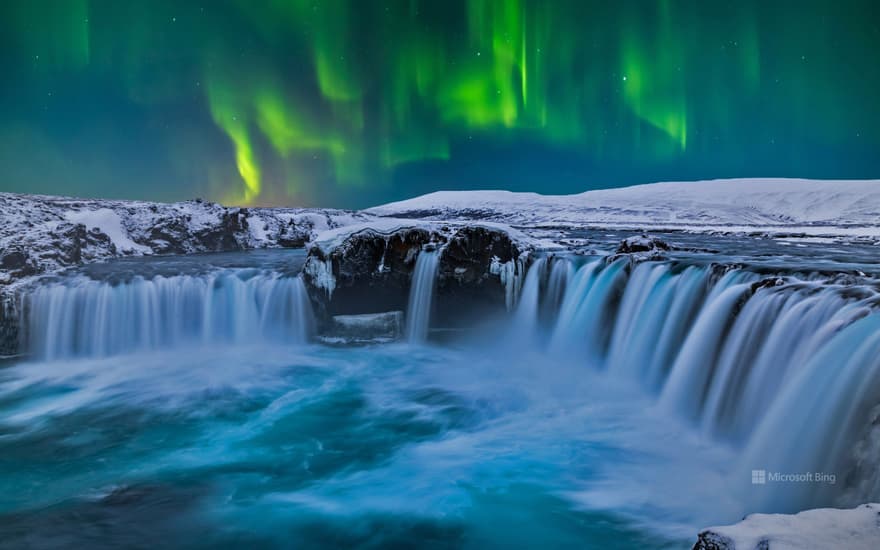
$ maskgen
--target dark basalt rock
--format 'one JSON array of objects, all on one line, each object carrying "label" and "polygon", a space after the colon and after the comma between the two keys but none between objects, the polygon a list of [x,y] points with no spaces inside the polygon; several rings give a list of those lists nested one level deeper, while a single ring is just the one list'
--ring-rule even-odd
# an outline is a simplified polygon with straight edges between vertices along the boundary
[{"label": "dark basalt rock", "polygon": [[37,274],[39,270],[35,261],[24,247],[17,247],[0,254],[0,271],[4,271],[8,272],[10,278],[15,279]]},{"label": "dark basalt rock", "polygon": [[0,268],[11,271],[15,270],[19,270],[25,267],[27,263],[27,253],[21,250],[12,250],[0,256]]},{"label": "dark basalt rock", "polygon": [[[410,282],[417,255],[422,246],[432,243],[436,245],[445,243],[445,235],[418,228],[401,230],[388,235],[371,230],[365,230],[351,235],[339,246],[326,254],[318,247],[311,248],[304,270],[304,277],[316,314],[320,320],[326,321],[331,316],[364,314],[406,309]],[[315,275],[317,262],[329,266],[334,280],[334,289],[329,293]]]},{"label": "dark basalt rock", "polygon": [[309,240],[309,232],[300,227],[298,227],[291,221],[286,226],[282,227],[276,241],[279,246],[283,248],[301,248],[305,247]]},{"label": "dark basalt rock", "polygon": [[693,550],[734,550],[734,545],[732,540],[727,537],[711,531],[707,530],[698,534],[698,539],[693,548]]},{"label": "dark basalt rock", "polygon": [[195,233],[193,238],[207,251],[235,251],[244,249],[241,238],[249,229],[247,209],[229,208],[221,216],[219,225],[205,231]]},{"label": "dark basalt rock", "polygon": [[107,254],[114,255],[118,254],[115,246],[107,235],[96,229],[88,230],[84,224],[63,223],[58,225],[52,233],[53,241],[53,250],[42,257],[49,258],[61,265],[69,266],[104,258]]},{"label": "dark basalt rock", "polygon": [[672,246],[658,238],[642,234],[624,239],[618,246],[614,253],[605,260],[610,263],[624,257],[628,257],[633,261],[637,262],[646,261],[657,261],[666,259],[665,252],[672,250]]},{"label": "dark basalt rock", "polygon": [[0,356],[8,356],[17,354],[19,351],[19,316],[14,297],[3,293],[0,288]]},{"label": "dark basalt rock", "polygon": [[523,252],[505,231],[478,226],[468,226],[458,230],[441,253],[437,287],[435,291],[434,316],[436,323],[442,326],[458,326],[466,317],[491,315],[502,313],[506,308],[506,288],[498,274],[491,273],[492,263],[505,264],[512,261],[515,269],[524,269],[518,262]]},{"label": "dark basalt rock", "polygon": [[[316,247],[311,249],[304,270],[304,279],[320,325],[327,328],[332,316],[365,314],[407,309],[410,287],[416,260],[421,249],[436,247],[440,252],[432,324],[451,327],[461,327],[473,316],[506,310],[505,287],[498,273],[492,273],[492,266],[513,261],[517,270],[523,268],[517,263],[524,251],[504,230],[479,226],[455,228],[439,226],[435,228],[416,227],[399,229],[387,234],[369,229],[348,236],[340,245],[329,251]],[[328,292],[326,282],[332,274],[333,290]]]},{"label": "dark basalt rock", "polygon": [[770,288],[784,285],[786,280],[781,277],[768,277],[755,282],[751,286],[751,292],[753,293],[762,288]]},{"label": "dark basalt rock", "polygon": [[148,247],[156,254],[182,254],[190,252],[222,252],[243,250],[247,248],[246,242],[249,230],[248,213],[247,209],[228,208],[224,210],[220,216],[219,223],[203,229],[193,230],[189,214],[161,219],[147,232],[147,239],[138,243]]},{"label": "dark basalt rock", "polygon": [[671,250],[671,246],[665,242],[658,238],[645,235],[640,235],[623,239],[615,252],[619,254],[627,254],[645,252],[651,252],[657,250],[667,251]]}]

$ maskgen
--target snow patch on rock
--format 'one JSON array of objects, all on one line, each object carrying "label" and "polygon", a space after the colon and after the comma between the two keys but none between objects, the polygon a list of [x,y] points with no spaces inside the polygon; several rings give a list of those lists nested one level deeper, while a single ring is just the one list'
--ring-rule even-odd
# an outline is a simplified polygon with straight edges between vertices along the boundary
[{"label": "snow patch on rock", "polygon": [[125,253],[152,254],[152,249],[146,246],[141,245],[131,240],[128,233],[122,225],[120,216],[115,212],[107,208],[100,208],[93,210],[72,210],[64,214],[65,219],[76,224],[84,224],[88,230],[97,230],[108,236],[119,252]]},{"label": "snow patch on rock", "polygon": [[367,221],[361,221],[326,231],[318,233],[310,244],[310,247],[317,247],[325,255],[338,248],[351,237],[357,234],[373,234],[389,237],[401,231],[412,230],[422,230],[432,233],[438,233],[448,236],[453,234],[462,227],[480,227],[504,233],[509,237],[512,242],[524,249],[559,250],[562,246],[550,240],[532,237],[521,231],[503,223],[485,222],[440,221],[387,218],[374,218]]}]

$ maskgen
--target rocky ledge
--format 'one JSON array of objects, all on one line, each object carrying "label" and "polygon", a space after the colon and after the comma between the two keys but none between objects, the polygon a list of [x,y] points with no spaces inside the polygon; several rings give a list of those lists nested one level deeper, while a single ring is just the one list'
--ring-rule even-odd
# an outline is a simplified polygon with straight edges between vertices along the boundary
[{"label": "rocky ledge", "polygon": [[433,322],[436,326],[461,328],[470,319],[485,318],[502,313],[513,305],[520,281],[526,269],[530,251],[536,249],[536,243],[520,232],[498,224],[453,225],[382,220],[378,222],[347,227],[321,235],[310,248],[303,275],[319,324],[327,326],[334,316],[366,314],[406,310],[411,282],[417,258],[422,250],[436,250],[439,255],[434,304]]},{"label": "rocky ledge", "polygon": [[821,550],[836,548],[845,548],[849,550],[875,550],[880,547],[880,504],[862,504],[855,509],[818,509],[804,511],[794,515],[776,514],[751,514],[735,525],[709,528],[699,533],[694,550]]},{"label": "rocky ledge", "polygon": [[673,247],[661,239],[643,234],[642,235],[632,236],[621,241],[614,253],[610,255],[607,260],[610,262],[622,257],[628,257],[636,262],[643,261],[661,261],[666,259],[665,253],[669,252]]}]

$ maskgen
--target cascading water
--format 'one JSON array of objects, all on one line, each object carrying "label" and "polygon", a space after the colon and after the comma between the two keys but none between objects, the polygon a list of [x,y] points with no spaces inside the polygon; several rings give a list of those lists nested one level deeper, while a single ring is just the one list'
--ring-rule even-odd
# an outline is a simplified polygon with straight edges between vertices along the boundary
[{"label": "cascading water", "polygon": [[413,274],[406,317],[406,333],[408,341],[416,344],[423,343],[427,340],[432,308],[434,290],[439,263],[439,254],[437,250],[422,249],[418,256]]},{"label": "cascading water", "polygon": [[554,257],[549,261],[550,269],[547,284],[546,294],[541,301],[541,320],[544,322],[555,317],[557,314],[564,298],[569,283],[575,272],[572,263],[565,258],[558,258]]},{"label": "cascading water", "polygon": [[[874,467],[880,447],[880,349],[880,306],[874,282],[837,284],[822,275],[768,276],[766,267],[739,268],[578,256],[533,258],[507,331],[494,325],[447,346],[284,345],[306,339],[312,322],[306,293],[286,254],[267,266],[265,257],[223,259],[224,265],[157,260],[105,267],[44,284],[23,297],[31,355],[0,370],[0,456],[6,457],[0,492],[0,539],[27,546],[37,533],[62,532],[44,545],[74,540],[80,546],[131,545],[132,525],[142,526],[136,536],[167,540],[176,534],[185,546],[231,546],[245,540],[259,546],[284,546],[291,536],[322,547],[363,544],[365,532],[376,532],[376,545],[418,546],[428,533],[441,546],[575,546],[658,549],[685,546],[699,527],[736,521],[745,513],[860,503],[877,498],[880,482]],[[423,250],[413,276],[406,333],[416,343],[427,338],[439,253]],[[839,484],[751,485],[752,470],[834,472]]]},{"label": "cascading water", "polygon": [[[877,405],[880,394],[880,315],[874,314],[855,321],[838,332],[807,361],[790,376],[757,425],[745,451],[744,469],[763,469],[773,471],[836,475],[842,485],[845,481],[839,474],[848,470],[854,438],[867,421],[869,409]],[[752,497],[755,508],[792,511],[799,502],[827,502],[835,496],[835,485],[818,483],[790,483]],[[862,497],[876,498],[875,494]]]},{"label": "cascading water", "polygon": [[610,336],[616,312],[614,301],[618,299],[621,285],[625,280],[625,260],[619,260],[603,268],[602,261],[598,260],[581,267],[571,288],[564,298],[559,321],[555,327],[551,342],[552,352],[563,355],[583,354],[589,362],[598,362],[603,354]]},{"label": "cascading water", "polygon": [[[668,262],[647,262],[631,265],[620,259],[607,265],[604,259],[593,259],[578,267],[552,324],[551,352],[606,372],[609,377],[636,381],[658,396],[660,407],[698,425],[708,435],[748,451],[750,468],[821,469],[843,476],[855,435],[868,422],[868,409],[880,403],[880,299],[871,288],[762,276],[742,269],[729,269],[719,278],[710,267],[680,267]],[[550,294],[535,296],[546,266],[537,260],[529,271],[514,322],[517,328],[536,324],[541,303],[555,299]],[[825,486],[822,491],[803,488],[775,492],[773,500],[754,503],[754,509],[789,509],[832,502],[835,491]]]},{"label": "cascading water", "polygon": [[540,288],[546,265],[546,258],[539,258],[529,269],[523,285],[517,308],[514,314],[512,322],[513,329],[512,338],[520,345],[531,345],[538,335]]},{"label": "cascading water", "polygon": [[252,270],[224,270],[204,275],[144,278],[138,277],[118,284],[81,277],[39,287],[27,296],[28,328],[27,347],[33,355],[47,360],[72,357],[99,357],[134,351],[165,349],[184,345],[237,344],[264,341],[302,343],[308,339],[313,325],[311,307],[301,278],[272,273],[256,273]]}]

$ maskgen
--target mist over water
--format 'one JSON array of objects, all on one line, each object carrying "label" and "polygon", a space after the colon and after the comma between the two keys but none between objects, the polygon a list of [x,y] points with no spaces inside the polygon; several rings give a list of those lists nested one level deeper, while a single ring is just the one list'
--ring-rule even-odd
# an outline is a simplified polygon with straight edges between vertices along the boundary
[{"label": "mist over water", "polygon": [[[354,349],[277,346],[174,353],[158,352],[109,358],[22,365],[4,370],[1,386],[4,414],[0,444],[4,465],[0,508],[5,541],[74,542],[105,545],[172,538],[183,544],[283,544],[291,537],[313,544],[416,544],[423,541],[466,546],[591,542],[654,546],[689,539],[699,510],[686,500],[671,504],[663,487],[698,479],[720,483],[726,453],[707,448],[685,429],[650,417],[644,397],[573,366],[549,373],[537,356],[510,363],[487,350],[418,347],[402,344]],[[95,532],[80,530],[94,520],[105,526]],[[664,449],[667,438],[677,440],[681,450]]]},{"label": "mist over water", "polygon": [[[117,281],[72,277],[39,288],[30,296],[30,358],[0,370],[0,546],[289,546],[322,548],[344,546],[680,548],[689,544],[700,527],[732,522],[753,511],[788,511],[869,496],[871,479],[847,486],[842,473],[852,471],[852,450],[868,425],[866,409],[880,397],[876,295],[872,288],[788,279],[761,287],[762,276],[740,268],[721,273],[708,266],[547,257],[535,261],[524,278],[518,304],[505,326],[466,333],[441,347],[430,336],[431,255],[422,253],[423,292],[415,292],[425,341],[337,348],[310,343],[310,310],[297,276],[236,267],[177,277],[161,275]],[[756,487],[749,482],[751,469],[839,472],[840,485]]]}]

